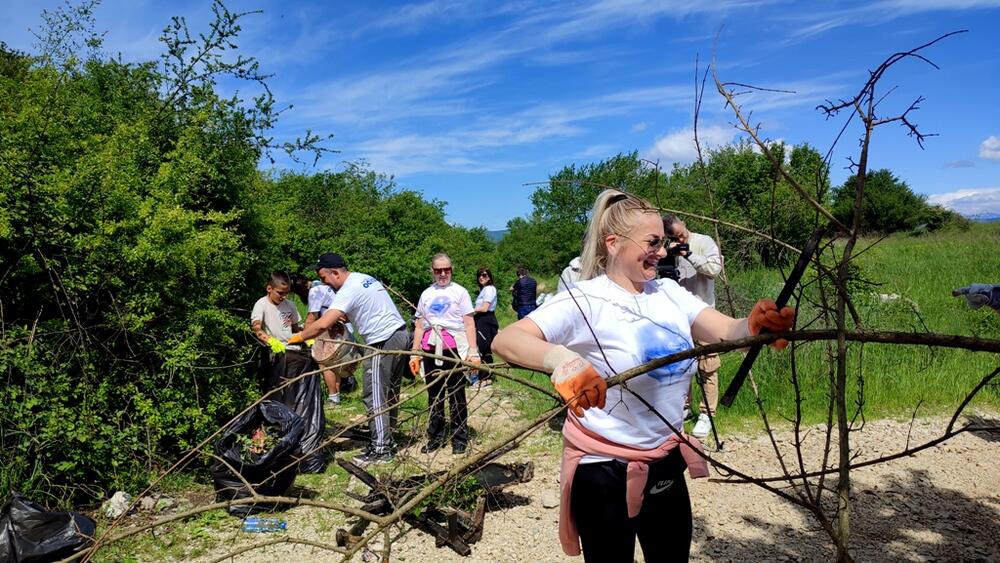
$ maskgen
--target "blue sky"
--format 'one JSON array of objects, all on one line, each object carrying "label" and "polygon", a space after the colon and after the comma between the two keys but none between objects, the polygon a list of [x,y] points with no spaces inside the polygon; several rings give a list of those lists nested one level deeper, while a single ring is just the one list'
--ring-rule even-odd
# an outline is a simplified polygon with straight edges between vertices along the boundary
[{"label": "blue sky", "polygon": [[[530,213],[530,183],[544,180],[567,164],[584,164],[634,150],[666,167],[694,159],[691,137],[696,56],[705,64],[715,54],[720,79],[795,92],[754,94],[740,98],[768,139],[829,149],[844,121],[827,119],[814,107],[825,100],[853,97],[873,69],[890,54],[915,47],[953,30],[969,29],[922,52],[941,69],[913,59],[898,64],[883,80],[882,116],[899,114],[919,96],[926,98],[910,117],[930,136],[922,151],[898,124],[879,129],[871,153],[871,168],[889,168],[916,191],[967,214],[1000,213],[1000,0],[883,0],[860,2],[621,0],[559,2],[431,0],[413,3],[233,0],[226,4],[232,11],[263,10],[245,20],[239,48],[259,59],[279,101],[294,106],[283,115],[276,138],[294,137],[306,129],[335,135],[329,146],[341,152],[319,161],[320,169],[342,169],[346,163],[365,159],[374,170],[394,175],[399,185],[445,202],[450,222],[501,230],[510,218]],[[153,2],[106,0],[96,9],[97,28],[105,32],[105,50],[131,61],[155,59],[161,50],[157,39],[172,15],[184,16],[193,30],[203,30],[211,14],[209,1]],[[62,2],[0,0],[0,41],[32,52],[41,9],[58,7]],[[710,87],[698,122],[701,140],[716,146],[737,141],[732,115]],[[832,153],[832,181],[842,183],[860,131],[852,126]]]}]

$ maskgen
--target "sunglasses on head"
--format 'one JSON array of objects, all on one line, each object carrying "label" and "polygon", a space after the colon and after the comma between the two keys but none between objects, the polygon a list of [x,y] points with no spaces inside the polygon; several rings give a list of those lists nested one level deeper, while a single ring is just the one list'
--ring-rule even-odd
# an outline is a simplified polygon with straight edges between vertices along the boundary
[{"label": "sunglasses on head", "polygon": [[432,268],[433,272],[436,274],[440,275],[444,274],[448,274],[452,272],[452,268],[450,267],[447,267],[443,268]]}]

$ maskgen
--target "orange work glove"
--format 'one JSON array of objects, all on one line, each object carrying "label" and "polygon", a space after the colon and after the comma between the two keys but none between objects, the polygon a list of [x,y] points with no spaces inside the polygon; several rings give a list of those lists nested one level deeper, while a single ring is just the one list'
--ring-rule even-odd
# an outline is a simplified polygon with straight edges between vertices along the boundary
[{"label": "orange work glove", "polygon": [[414,377],[419,377],[421,368],[422,360],[420,356],[411,356],[409,360],[409,368]]},{"label": "orange work glove", "polygon": [[478,353],[476,354],[469,354],[466,360],[469,363],[473,364],[477,366],[481,365],[481,359]]},{"label": "orange work glove", "polygon": [[300,333],[294,333],[286,342],[286,344],[300,344],[304,342],[304,339],[302,338]]},{"label": "orange work glove", "polygon": [[555,388],[565,402],[569,404],[571,409],[576,416],[580,417],[584,416],[584,410],[593,407],[604,408],[607,388],[606,382],[596,371],[592,365],[576,353],[559,344],[545,355],[543,363],[546,369],[552,371],[551,380]]},{"label": "orange work glove", "polygon": [[[786,332],[794,326],[795,309],[789,306],[785,306],[779,311],[775,302],[769,299],[761,299],[755,304],[748,317],[748,329],[751,335],[758,335],[763,328],[770,332]],[[776,349],[784,349],[788,344],[788,340],[778,339],[770,345]]]}]

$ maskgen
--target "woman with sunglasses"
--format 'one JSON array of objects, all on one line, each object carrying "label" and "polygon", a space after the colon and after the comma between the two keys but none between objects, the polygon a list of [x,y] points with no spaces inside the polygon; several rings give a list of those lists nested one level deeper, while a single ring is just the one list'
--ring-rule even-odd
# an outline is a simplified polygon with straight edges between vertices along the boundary
[{"label": "woman with sunglasses", "polygon": [[[474,316],[477,344],[483,362],[490,364],[493,360],[491,348],[494,339],[499,329],[498,322],[495,315],[498,295],[490,269],[483,267],[477,271],[477,281],[480,291],[475,301]],[[477,376],[480,385],[487,386],[491,385],[491,374],[485,371],[480,371]]]},{"label": "woman with sunglasses", "polygon": [[[421,350],[477,364],[480,362],[475,333],[472,304],[468,292],[461,286],[452,282],[452,262],[446,254],[441,253],[434,257],[431,264],[434,283],[422,293],[417,305],[413,344],[413,351]],[[456,363],[437,358],[410,356],[409,367],[414,376],[424,375],[429,381],[430,418],[427,431],[428,443],[421,449],[421,453],[429,453],[443,447],[450,437],[453,454],[464,454],[468,444],[466,395],[464,374]],[[450,411],[449,432],[445,425],[444,415],[446,394]]]},{"label": "woman with sunglasses", "polygon": [[[794,310],[788,307],[778,311],[773,301],[758,301],[748,318],[734,319],[711,308],[670,279],[657,279],[657,262],[665,255],[663,223],[658,211],[643,199],[608,189],[597,197],[583,247],[581,277],[575,288],[558,294],[525,318],[501,330],[492,349],[512,364],[551,373],[552,383],[571,409],[563,426],[564,442],[561,479],[560,540],[565,554],[579,555],[581,542],[585,561],[632,561],[637,536],[646,561],[688,561],[692,527],[690,500],[683,472],[687,467],[694,478],[707,475],[707,464],[692,448],[701,448],[696,439],[676,434],[683,431],[683,401],[697,364],[695,358],[666,365],[629,380],[626,385],[607,388],[605,378],[660,357],[693,348],[693,338],[709,343],[738,339],[766,328],[774,332],[788,330],[794,322]],[[778,340],[776,348],[788,343]]]}]

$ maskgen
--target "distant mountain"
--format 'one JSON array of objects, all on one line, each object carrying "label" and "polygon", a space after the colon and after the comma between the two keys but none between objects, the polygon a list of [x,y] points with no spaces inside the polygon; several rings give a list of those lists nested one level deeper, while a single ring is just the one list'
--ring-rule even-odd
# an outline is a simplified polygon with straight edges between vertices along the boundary
[{"label": "distant mountain", "polygon": [[487,235],[489,239],[495,242],[499,242],[509,231],[505,229],[503,230],[497,230],[487,231]]},{"label": "distant mountain", "polygon": [[1000,213],[982,213],[984,214],[979,214],[967,216],[968,219],[979,222],[989,222],[1000,221]]}]

